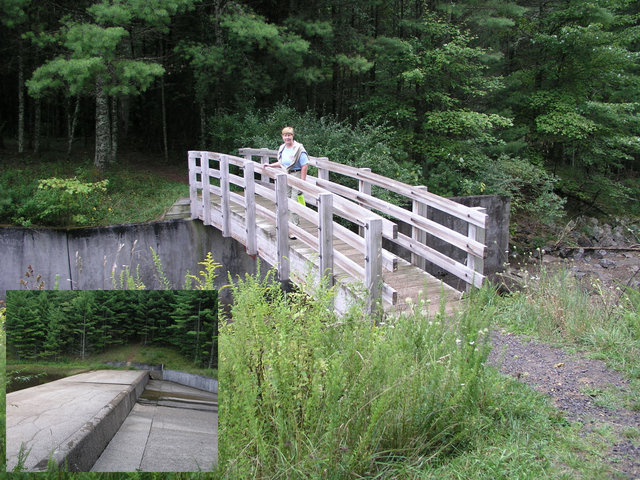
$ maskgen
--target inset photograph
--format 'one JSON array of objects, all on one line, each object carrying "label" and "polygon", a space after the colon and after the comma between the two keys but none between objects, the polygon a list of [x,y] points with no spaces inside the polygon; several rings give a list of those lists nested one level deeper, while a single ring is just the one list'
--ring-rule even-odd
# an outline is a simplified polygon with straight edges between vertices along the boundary
[{"label": "inset photograph", "polygon": [[218,301],[216,291],[184,290],[138,291],[56,291],[16,290],[7,292],[5,324],[6,334],[6,472],[66,471],[71,472],[208,472],[218,468]]}]

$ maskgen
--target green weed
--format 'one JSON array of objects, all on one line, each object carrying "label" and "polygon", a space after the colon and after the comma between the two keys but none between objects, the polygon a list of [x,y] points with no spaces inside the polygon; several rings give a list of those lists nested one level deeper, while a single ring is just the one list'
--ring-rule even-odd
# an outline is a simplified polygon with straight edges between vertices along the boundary
[{"label": "green weed", "polygon": [[122,164],[110,168],[102,172],[96,171],[89,160],[65,160],[61,159],[48,161],[38,158],[27,158],[12,162],[10,160],[0,174],[0,223],[28,226],[46,225],[67,226],[96,226],[143,222],[157,219],[180,197],[188,196],[188,185],[166,179],[160,176]]},{"label": "green weed", "polygon": [[618,287],[608,288],[596,281],[588,285],[581,284],[566,268],[550,271],[541,266],[535,274],[526,274],[519,291],[503,297],[490,290],[483,301],[496,306],[496,323],[518,333],[522,333],[567,346],[572,346],[590,352],[595,357],[606,361],[610,366],[624,372],[632,378],[640,378],[640,365],[637,360],[640,356],[640,294],[636,289]]},{"label": "green weed", "polygon": [[328,307],[331,297],[320,293],[311,298],[298,292],[283,293],[272,271],[263,279],[247,275],[232,286],[234,301],[229,319],[220,327],[221,401],[221,462],[224,478],[466,478],[484,471],[478,478],[514,478],[538,478],[549,474],[557,456],[555,448],[566,425],[549,405],[530,389],[503,378],[483,367],[489,351],[488,330],[494,307],[476,301],[454,318],[446,319],[442,311],[432,319],[420,313],[419,304],[411,313],[374,325],[358,305],[342,318],[335,316]]}]

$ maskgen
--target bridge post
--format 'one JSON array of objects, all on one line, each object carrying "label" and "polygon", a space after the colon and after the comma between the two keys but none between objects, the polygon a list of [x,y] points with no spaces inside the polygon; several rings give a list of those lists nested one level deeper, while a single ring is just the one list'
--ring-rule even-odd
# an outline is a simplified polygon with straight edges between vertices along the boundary
[{"label": "bridge post", "polygon": [[289,251],[289,225],[288,227],[289,214],[287,190],[287,179],[288,175],[285,173],[278,173],[275,178],[276,214],[276,228],[277,262],[278,276],[280,281],[288,281],[290,276]]},{"label": "bridge post", "polygon": [[318,160],[317,168],[318,172],[318,179],[329,181],[329,169],[321,167],[320,165],[322,161],[326,161],[330,160],[326,157],[319,157]]},{"label": "bridge post", "polygon": [[[412,205],[412,211],[417,215],[427,218],[428,216],[428,206],[420,201],[413,200]],[[412,238],[418,243],[423,244],[427,244],[427,235],[425,231],[414,226],[412,229]],[[426,271],[426,259],[412,252],[411,255],[411,263],[421,269]],[[416,189],[427,192],[428,188],[425,186],[417,186]]]},{"label": "bridge post", "polygon": [[[358,179],[358,186],[359,192],[363,193],[367,195],[371,195],[371,183],[361,179]],[[359,168],[359,171],[363,171],[369,173],[371,172],[371,168],[367,167]],[[361,236],[364,236],[363,226],[358,227],[360,237]],[[369,207],[364,206],[365,209]]]},{"label": "bridge post", "polygon": [[318,200],[319,226],[318,225],[319,235],[320,276],[321,280],[326,277],[327,281],[327,285],[329,288],[333,286],[333,266],[334,262],[333,253],[333,195],[330,193],[319,193]]},{"label": "bridge post", "polygon": [[[467,266],[476,273],[483,274],[484,266],[484,258],[475,256],[471,253],[467,253]],[[486,229],[478,227],[470,223],[468,225],[468,237],[481,243],[484,244],[485,242]],[[475,281],[473,277],[470,282],[466,286],[466,291],[469,292]],[[478,207],[472,208],[482,213],[486,213],[486,208]]]},{"label": "bridge post", "polygon": [[[270,158],[267,153],[266,154],[267,149],[260,149],[265,151],[265,153],[260,157],[260,161],[261,165],[265,165],[265,164],[269,163],[269,158]],[[269,178],[264,172],[261,176],[261,181],[267,183],[269,182]]]},{"label": "bridge post", "polygon": [[255,187],[255,178],[254,174],[255,168],[255,163],[251,160],[246,160],[244,163],[244,178],[245,186],[244,193],[246,214],[245,219],[246,251],[248,255],[257,255],[256,214]]},{"label": "bridge post", "polygon": [[365,227],[365,287],[369,293],[367,301],[367,312],[373,314],[381,306],[382,294],[382,219],[376,218],[367,220]]},{"label": "bridge post", "polygon": [[231,237],[231,223],[230,200],[229,163],[228,157],[225,155],[221,155],[219,160],[220,168],[221,209],[222,219],[222,233],[223,237]]},{"label": "bridge post", "polygon": [[210,152],[203,152],[201,159],[202,177],[202,190],[203,212],[203,221],[204,225],[212,225],[211,210],[211,192],[210,169],[209,162],[212,155]]},{"label": "bridge post", "polygon": [[[188,151],[188,158],[189,179],[190,201],[190,215],[191,219],[197,219],[201,208],[198,197],[198,182],[201,188],[203,183],[202,180],[203,176],[202,171],[202,153],[195,151]],[[200,173],[200,182],[197,181],[197,173]],[[200,167],[197,166],[198,157],[200,160]]]}]

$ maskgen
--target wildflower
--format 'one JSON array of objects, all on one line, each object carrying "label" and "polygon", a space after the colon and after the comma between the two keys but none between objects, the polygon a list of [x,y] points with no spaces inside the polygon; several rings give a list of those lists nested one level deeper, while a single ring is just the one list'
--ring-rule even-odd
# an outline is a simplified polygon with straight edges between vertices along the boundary
[{"label": "wildflower", "polygon": [[456,339],[456,344],[460,344],[462,342],[461,339]]}]

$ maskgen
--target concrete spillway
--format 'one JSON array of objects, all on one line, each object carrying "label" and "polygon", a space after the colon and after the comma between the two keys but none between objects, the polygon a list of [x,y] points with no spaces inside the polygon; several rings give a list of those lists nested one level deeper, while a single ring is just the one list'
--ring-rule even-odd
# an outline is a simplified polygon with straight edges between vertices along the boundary
[{"label": "concrete spillway", "polygon": [[[98,471],[209,471],[217,462],[217,394],[204,392],[168,382],[152,380],[149,385],[149,372],[101,370],[77,375],[38,386],[7,394],[7,470],[12,472],[22,454],[23,471],[45,471],[50,460],[68,471],[87,472],[96,467]],[[121,452],[130,453],[127,458]]]}]

